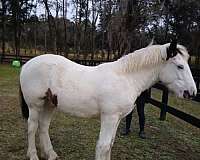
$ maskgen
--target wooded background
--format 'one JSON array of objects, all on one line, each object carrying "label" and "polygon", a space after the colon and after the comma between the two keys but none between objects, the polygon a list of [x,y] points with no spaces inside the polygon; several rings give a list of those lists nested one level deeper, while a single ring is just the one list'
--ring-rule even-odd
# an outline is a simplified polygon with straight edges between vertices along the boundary
[{"label": "wooded background", "polygon": [[1,45],[0,54],[1,58],[9,52],[13,52],[17,56],[26,52],[33,50],[30,54],[41,54],[48,53],[61,54],[65,56],[74,52],[75,56],[83,55],[93,60],[97,54],[107,59],[116,58],[133,51],[139,48],[144,47],[154,38],[156,44],[163,44],[170,41],[173,34],[177,34],[179,43],[185,45],[188,49],[190,53],[195,59],[195,63],[198,64],[200,59],[200,0],[0,0],[0,38]]}]

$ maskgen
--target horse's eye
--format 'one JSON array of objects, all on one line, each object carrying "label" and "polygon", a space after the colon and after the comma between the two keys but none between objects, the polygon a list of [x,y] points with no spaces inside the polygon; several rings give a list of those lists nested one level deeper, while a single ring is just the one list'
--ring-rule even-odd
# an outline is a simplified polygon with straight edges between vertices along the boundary
[{"label": "horse's eye", "polygon": [[176,66],[179,68],[177,69],[183,70],[185,68],[183,67],[185,66],[181,65]]}]

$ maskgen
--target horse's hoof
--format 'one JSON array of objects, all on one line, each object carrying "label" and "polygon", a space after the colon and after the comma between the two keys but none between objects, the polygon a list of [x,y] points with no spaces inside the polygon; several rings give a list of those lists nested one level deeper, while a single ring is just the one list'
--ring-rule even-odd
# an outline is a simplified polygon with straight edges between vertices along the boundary
[{"label": "horse's hoof", "polygon": [[53,149],[50,153],[49,151],[49,155],[48,158],[49,156],[48,160],[54,160],[58,159],[58,155],[57,154]]},{"label": "horse's hoof", "polygon": [[39,160],[38,156],[36,155],[38,154],[35,154],[31,156],[30,159],[31,160]]},{"label": "horse's hoof", "polygon": [[147,138],[145,132],[144,131],[140,131],[139,133],[139,137],[143,139],[146,139]]},{"label": "horse's hoof", "polygon": [[35,151],[31,151],[33,152],[28,151],[27,153],[27,157],[31,159],[29,160],[39,160],[38,155],[37,157],[37,152]]},{"label": "horse's hoof", "polygon": [[132,131],[130,129],[126,129],[122,131],[121,135],[126,136],[127,135]]}]

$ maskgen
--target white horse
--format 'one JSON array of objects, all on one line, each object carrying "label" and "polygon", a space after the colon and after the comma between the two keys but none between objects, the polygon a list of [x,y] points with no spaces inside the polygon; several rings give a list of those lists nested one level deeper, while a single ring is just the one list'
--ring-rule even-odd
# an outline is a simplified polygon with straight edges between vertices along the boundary
[{"label": "white horse", "polygon": [[48,131],[54,109],[73,115],[81,117],[90,117],[99,116],[101,119],[101,127],[98,141],[96,147],[96,160],[110,160],[111,154],[111,150],[115,137],[119,122],[124,117],[134,108],[133,104],[141,92],[149,88],[158,81],[162,81],[170,90],[174,92],[180,97],[188,98],[192,95],[196,95],[197,91],[188,63],[189,56],[187,51],[184,46],[178,45],[175,41],[170,44],[158,45],[154,45],[143,48],[123,57],[116,61],[99,65],[95,67],[82,66],[71,61],[61,56],[48,54],[39,56],[30,60],[22,68],[20,76],[20,83],[22,99],[22,110],[26,118],[28,118],[28,147],[27,156],[32,160],[39,160],[35,144],[35,137],[36,131],[39,127],[40,148],[46,159],[50,160],[54,160],[58,157],[51,143]]}]

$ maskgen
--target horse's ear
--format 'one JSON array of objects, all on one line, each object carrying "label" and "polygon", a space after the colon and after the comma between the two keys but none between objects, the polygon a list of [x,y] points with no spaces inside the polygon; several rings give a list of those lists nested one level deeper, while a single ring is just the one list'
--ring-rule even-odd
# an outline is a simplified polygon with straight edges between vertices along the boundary
[{"label": "horse's ear", "polygon": [[170,57],[171,58],[177,55],[177,38],[176,38],[172,39],[172,40],[169,47],[167,49],[167,61]]}]

